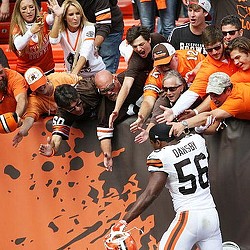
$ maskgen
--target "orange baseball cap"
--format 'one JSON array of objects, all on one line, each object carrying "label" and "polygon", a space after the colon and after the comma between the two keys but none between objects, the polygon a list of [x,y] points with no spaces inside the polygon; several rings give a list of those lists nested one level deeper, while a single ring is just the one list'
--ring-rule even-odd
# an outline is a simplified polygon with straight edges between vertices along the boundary
[{"label": "orange baseball cap", "polygon": [[46,84],[47,80],[47,79],[43,72],[41,68],[37,67],[31,67],[25,72],[24,76],[29,86],[32,91],[36,91],[39,87]]},{"label": "orange baseball cap", "polygon": [[162,65],[170,63],[171,60],[176,51],[174,47],[169,43],[160,43],[156,45],[155,46],[152,51],[152,55],[154,62],[154,67],[160,65]]}]

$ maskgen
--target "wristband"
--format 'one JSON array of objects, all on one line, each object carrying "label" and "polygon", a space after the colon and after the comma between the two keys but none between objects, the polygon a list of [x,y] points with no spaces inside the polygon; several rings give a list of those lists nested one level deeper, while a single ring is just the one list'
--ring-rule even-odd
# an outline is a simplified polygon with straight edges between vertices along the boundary
[{"label": "wristband", "polygon": [[195,115],[198,115],[199,113],[197,109],[193,109],[193,110],[195,113]]},{"label": "wristband", "polygon": [[46,157],[51,157],[55,155],[55,151],[53,147],[52,150],[52,151],[51,155],[50,155]]}]

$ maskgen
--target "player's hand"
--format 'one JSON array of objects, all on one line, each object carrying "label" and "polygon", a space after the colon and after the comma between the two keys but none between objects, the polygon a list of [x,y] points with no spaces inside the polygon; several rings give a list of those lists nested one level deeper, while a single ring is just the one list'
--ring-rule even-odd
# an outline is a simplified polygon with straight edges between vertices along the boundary
[{"label": "player's hand", "polygon": [[171,122],[174,118],[174,115],[172,109],[165,107],[161,105],[160,104],[160,108],[164,111],[163,114],[157,116],[156,119],[157,123]]},{"label": "player's hand", "polygon": [[140,134],[139,134],[135,137],[134,142],[140,144],[144,142],[148,139],[149,135],[148,131],[146,131],[146,130],[139,127],[140,128],[137,128],[141,130]]},{"label": "player's hand", "polygon": [[54,154],[54,150],[51,144],[51,138],[49,137],[47,137],[47,144],[41,144],[39,148],[39,153],[42,155],[49,157],[53,155]]},{"label": "player's hand", "polygon": [[120,220],[120,221],[116,223],[116,224],[111,227],[111,231],[120,231],[120,232],[124,231],[125,227],[126,229],[127,223],[125,220]]},{"label": "player's hand", "polygon": [[104,165],[106,169],[106,170],[111,172],[112,171],[112,167],[113,163],[112,158],[111,156],[107,156],[109,155],[105,153],[104,156]]},{"label": "player's hand", "polygon": [[170,138],[173,134],[175,137],[179,137],[182,134],[185,129],[184,125],[180,122],[171,122],[166,124],[171,125],[172,125],[172,126],[169,132],[169,136]]},{"label": "player's hand", "polygon": [[117,111],[113,111],[110,116],[109,119],[109,128],[113,128],[114,121],[115,121],[118,116],[118,112]]},{"label": "player's hand", "polygon": [[141,127],[142,127],[142,126],[144,122],[144,117],[140,114],[138,114],[138,118],[130,125],[130,130],[133,134],[134,133]]}]

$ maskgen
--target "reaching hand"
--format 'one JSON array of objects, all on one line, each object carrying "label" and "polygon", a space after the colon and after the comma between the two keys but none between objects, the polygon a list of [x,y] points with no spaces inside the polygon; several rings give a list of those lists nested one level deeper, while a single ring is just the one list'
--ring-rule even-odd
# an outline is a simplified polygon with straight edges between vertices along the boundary
[{"label": "reaching hand", "polygon": [[112,167],[113,163],[112,158],[111,156],[108,156],[105,152],[104,157],[104,165],[106,168],[106,170],[111,172],[112,171]]},{"label": "reaching hand", "polygon": [[118,112],[117,111],[113,111],[110,116],[109,119],[109,128],[113,128],[114,121],[115,121],[118,116]]},{"label": "reaching hand", "polygon": [[14,143],[12,145],[15,147],[17,147],[18,143],[22,141],[23,137],[23,134],[19,131],[14,137],[12,141]]},{"label": "reaching hand", "polygon": [[141,130],[141,133],[136,136],[134,140],[135,143],[139,143],[140,144],[144,142],[148,139],[149,135],[148,131],[145,130],[141,128],[137,128]]},{"label": "reaching hand", "polygon": [[49,157],[53,155],[54,151],[54,150],[51,144],[51,138],[49,137],[47,137],[47,144],[41,144],[39,148],[39,153],[45,156]]},{"label": "reaching hand", "polygon": [[159,115],[156,117],[157,123],[171,122],[174,118],[174,115],[172,109],[165,107],[161,105],[160,104],[160,108],[164,111],[163,114]]},{"label": "reaching hand", "polygon": [[142,127],[143,123],[144,123],[144,119],[142,115],[140,114],[138,114],[138,116],[137,120],[133,122],[130,126],[130,130],[133,134],[134,133],[141,127]]},{"label": "reaching hand", "polygon": [[127,226],[127,222],[124,220],[120,220],[120,221],[116,223],[116,224],[111,227],[111,231],[120,231],[120,232],[124,231],[125,227]]}]

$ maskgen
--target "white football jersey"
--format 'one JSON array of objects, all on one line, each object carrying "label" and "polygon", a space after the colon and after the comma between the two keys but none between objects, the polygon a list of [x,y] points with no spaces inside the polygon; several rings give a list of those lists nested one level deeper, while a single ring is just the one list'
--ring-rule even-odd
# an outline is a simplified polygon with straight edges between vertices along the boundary
[{"label": "white football jersey", "polygon": [[53,44],[56,44],[60,42],[62,48],[64,52],[64,59],[66,68],[68,72],[71,72],[74,59],[75,51],[76,53],[77,46],[79,39],[81,42],[81,47],[80,45],[79,55],[85,57],[87,61],[86,65],[80,72],[82,76],[89,77],[102,70],[106,68],[101,56],[95,56],[94,53],[95,25],[85,25],[82,30],[78,38],[78,32],[70,32],[69,30],[60,32],[58,38],[50,38],[50,42]]},{"label": "white football jersey", "polygon": [[208,154],[204,138],[197,134],[190,134],[183,138],[176,145],[170,145],[158,150],[153,151],[148,157],[147,162],[149,172],[161,171],[167,173],[168,175],[166,186],[169,190],[172,197],[174,209],[177,212],[198,209],[203,209],[216,207],[210,192],[210,187],[208,177]]}]

